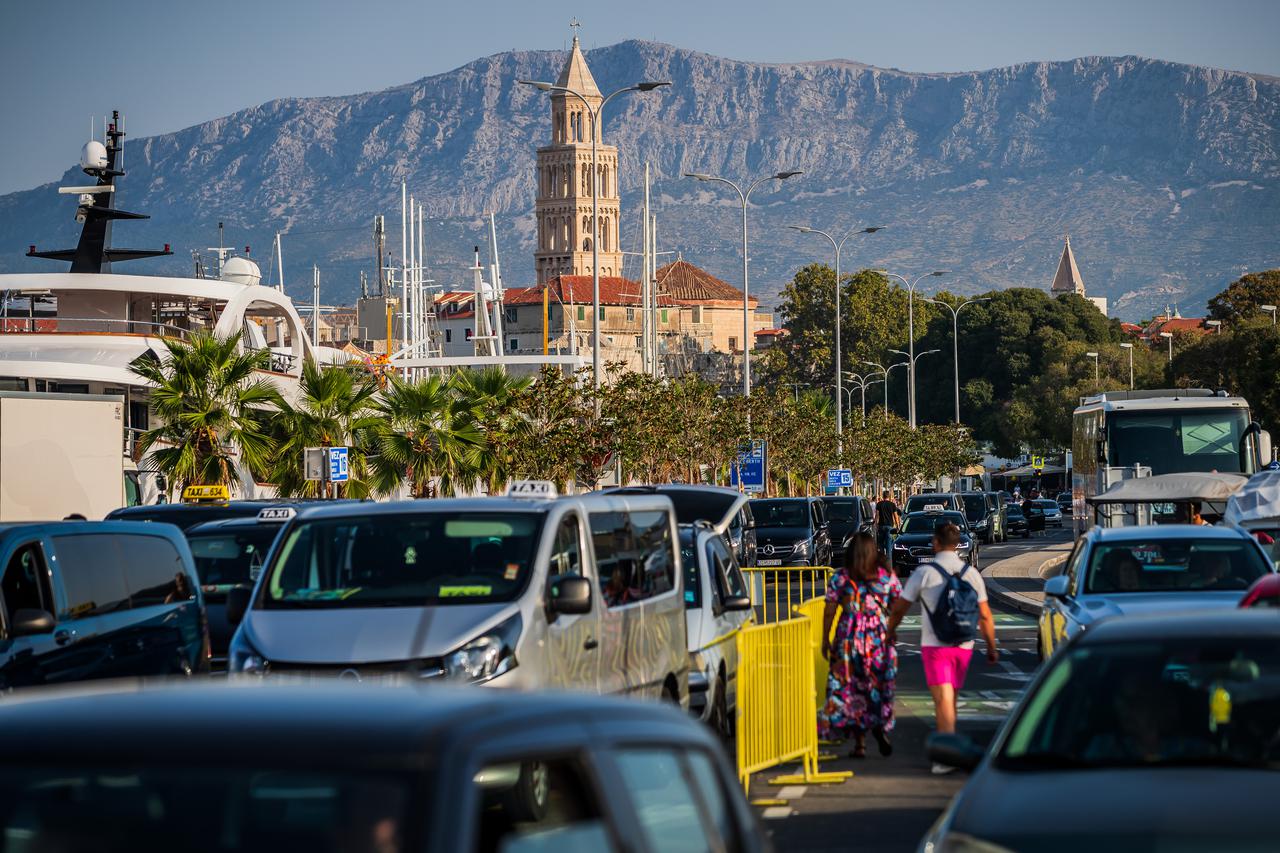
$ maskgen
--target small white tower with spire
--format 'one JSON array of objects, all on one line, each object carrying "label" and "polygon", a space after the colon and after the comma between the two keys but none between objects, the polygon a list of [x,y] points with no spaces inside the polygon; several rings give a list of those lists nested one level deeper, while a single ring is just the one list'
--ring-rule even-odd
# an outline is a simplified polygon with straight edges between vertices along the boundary
[{"label": "small white tower with spire", "polygon": [[1106,297],[1088,297],[1071,245],[1069,235],[1064,235],[1064,246],[1057,269],[1050,288],[1051,295],[1056,297],[1068,294],[1075,294],[1092,302],[1106,316],[1108,303]]}]

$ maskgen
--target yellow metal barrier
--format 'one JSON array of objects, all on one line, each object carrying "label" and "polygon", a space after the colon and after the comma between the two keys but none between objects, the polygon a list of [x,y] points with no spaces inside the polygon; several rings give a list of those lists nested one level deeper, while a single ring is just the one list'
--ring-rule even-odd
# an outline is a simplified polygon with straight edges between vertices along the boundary
[{"label": "yellow metal barrier", "polygon": [[807,600],[816,597],[821,598],[824,594],[832,568],[823,566],[796,566],[792,567],[757,567],[743,568],[758,623],[766,624],[792,618],[795,609]]},{"label": "yellow metal barrier", "polygon": [[745,791],[749,792],[751,774],[795,759],[801,762],[801,773],[776,777],[770,780],[773,784],[809,784],[841,782],[851,776],[850,772],[824,773],[818,770],[818,743],[814,703],[813,629],[810,619],[800,617],[747,626],[738,633],[739,681],[737,735],[737,770]]},{"label": "yellow metal barrier", "polygon": [[[829,672],[829,663],[822,653],[822,624],[825,605],[825,598],[817,597],[806,601],[795,608],[795,614],[808,620],[810,629],[811,657],[813,670],[814,698],[815,715],[825,704]],[[836,620],[833,620],[828,639],[833,638]]]}]

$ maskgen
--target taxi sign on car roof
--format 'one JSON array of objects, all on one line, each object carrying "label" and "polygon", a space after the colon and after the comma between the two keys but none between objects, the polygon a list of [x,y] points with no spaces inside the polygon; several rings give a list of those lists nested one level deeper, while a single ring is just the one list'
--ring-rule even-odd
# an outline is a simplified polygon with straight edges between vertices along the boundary
[{"label": "taxi sign on car roof", "polygon": [[558,494],[555,484],[551,481],[539,480],[514,480],[509,485],[506,493],[508,497],[527,498],[555,498]]},{"label": "taxi sign on car roof", "polygon": [[926,504],[923,509],[926,512],[940,512],[944,511],[945,507],[943,504],[938,503],[934,504]]},{"label": "taxi sign on car roof", "polygon": [[219,501],[226,501],[230,498],[228,486],[223,485],[191,485],[183,489],[182,498],[184,502]]},{"label": "taxi sign on car roof", "polygon": [[284,522],[293,518],[297,513],[296,508],[289,506],[276,506],[263,508],[257,516],[258,521],[273,522]]}]

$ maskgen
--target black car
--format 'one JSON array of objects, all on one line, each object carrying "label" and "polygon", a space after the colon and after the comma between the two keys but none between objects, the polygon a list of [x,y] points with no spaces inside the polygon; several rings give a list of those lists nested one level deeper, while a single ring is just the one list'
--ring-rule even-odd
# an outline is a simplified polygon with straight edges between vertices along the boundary
[{"label": "black car", "polygon": [[755,499],[750,502],[755,524],[757,547],[757,566],[830,566],[832,558],[832,548],[825,506],[821,499],[813,497]]},{"label": "black car", "polygon": [[928,745],[934,762],[972,771],[972,776],[920,844],[922,850],[1110,851],[1139,849],[1169,851],[1259,851],[1276,849],[1275,794],[1280,745],[1280,626],[1273,612],[1201,611],[1184,615],[1127,616],[1100,621],[1062,646],[1042,669],[985,752],[962,735],[934,735]]},{"label": "black car", "polygon": [[991,543],[997,541],[999,536],[1003,534],[1003,520],[998,502],[984,492],[970,492],[959,495],[964,507],[964,513],[972,532],[984,543]]},{"label": "black car", "polygon": [[1064,516],[1073,514],[1073,494],[1069,491],[1065,491],[1058,494],[1056,498],[1057,503],[1061,512]]},{"label": "black car", "polygon": [[935,529],[939,526],[948,523],[954,523],[961,528],[961,541],[956,550],[957,555],[974,567],[978,569],[979,545],[969,527],[964,514],[957,511],[909,512],[903,520],[901,528],[895,531],[892,548],[892,561],[895,572],[902,577],[908,576],[920,562],[930,560],[934,554],[932,540]]},{"label": "black car", "polygon": [[30,850],[330,851],[664,850],[689,848],[757,853],[767,845],[720,745],[708,730],[674,707],[565,693],[523,693],[515,703],[505,690],[396,687],[333,682],[328,685],[203,685],[127,687],[37,697],[0,705],[0,833]]},{"label": "black car", "polygon": [[1007,535],[1019,535],[1023,538],[1029,538],[1030,532],[1028,520],[1022,511],[1021,505],[1016,503],[1008,503],[1005,508],[1006,515]]},{"label": "black car", "polygon": [[119,522],[67,521],[0,525],[0,563],[4,568],[0,586],[3,625],[0,629],[0,690],[97,678],[198,673],[209,669],[207,625],[191,553],[179,530],[172,525]]},{"label": "black car", "polygon": [[163,522],[175,525],[184,530],[201,523],[231,518],[255,518],[263,509],[280,505],[282,500],[254,500],[209,501],[144,505],[118,508],[106,516],[107,520]]},{"label": "black car", "polygon": [[867,498],[859,496],[826,496],[821,498],[826,509],[830,526],[829,537],[832,544],[832,559],[836,565],[842,564],[845,551],[850,540],[858,533],[865,532],[874,535],[874,507]]},{"label": "black car", "polygon": [[669,498],[673,505],[679,526],[707,521],[722,535],[742,567],[755,566],[757,544],[749,498],[737,490],[718,486],[686,484],[656,484],[652,485],[635,485],[601,490],[605,493],[622,494],[660,494]]}]

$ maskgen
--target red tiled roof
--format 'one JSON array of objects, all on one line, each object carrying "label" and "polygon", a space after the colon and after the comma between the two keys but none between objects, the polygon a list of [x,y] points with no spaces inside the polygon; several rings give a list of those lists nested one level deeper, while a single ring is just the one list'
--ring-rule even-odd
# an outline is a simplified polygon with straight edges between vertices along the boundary
[{"label": "red tiled roof", "polygon": [[[592,276],[574,275],[562,275],[552,279],[547,283],[552,290],[552,302],[590,304],[593,300]],[[621,277],[601,276],[600,281],[600,300],[602,305],[638,306],[640,302],[641,283]],[[542,304],[542,286],[523,288],[506,288],[504,295],[504,305]],[[669,307],[676,304],[669,296],[661,294],[658,301],[660,306]]]},{"label": "red tiled roof", "polygon": [[768,329],[763,329],[756,332],[756,336],[783,336],[787,334],[787,330],[784,328],[772,328]]},{"label": "red tiled roof", "polygon": [[740,302],[743,296],[742,291],[721,280],[702,269],[682,259],[679,259],[658,269],[655,274],[661,290],[667,292],[678,304],[695,304],[708,301],[731,301]]},{"label": "red tiled roof", "polygon": [[1142,334],[1146,337],[1157,337],[1162,332],[1171,332],[1206,333],[1210,330],[1204,324],[1204,318],[1185,318],[1175,317],[1167,319],[1158,319],[1149,324]]},{"label": "red tiled roof", "polygon": [[1121,328],[1124,332],[1135,335],[1141,334],[1143,330],[1142,327],[1137,324],[1125,322],[1121,322]]}]

